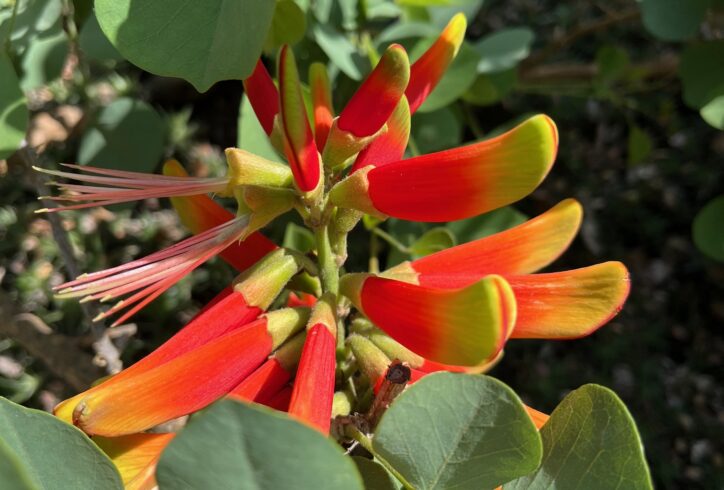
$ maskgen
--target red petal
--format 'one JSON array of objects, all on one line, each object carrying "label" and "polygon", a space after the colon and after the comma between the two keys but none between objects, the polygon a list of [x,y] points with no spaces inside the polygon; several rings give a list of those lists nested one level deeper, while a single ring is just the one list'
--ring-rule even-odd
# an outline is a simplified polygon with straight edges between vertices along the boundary
[{"label": "red petal", "polygon": [[373,135],[380,130],[391,115],[403,96],[409,79],[409,62],[406,52],[402,46],[393,43],[386,51],[375,68],[358,89],[349,101],[340,115],[337,124],[340,130],[346,131],[357,137],[364,137]]},{"label": "red petal", "polygon": [[230,397],[245,401],[253,401],[259,403],[265,404],[270,401],[279,390],[286,385],[291,378],[291,373],[285,369],[278,360],[272,357],[256,370],[229,393]]},{"label": "red petal", "polygon": [[324,148],[334,117],[330,84],[325,66],[321,63],[315,62],[310,65],[309,74],[309,82],[314,112],[314,119],[315,127],[314,131],[317,148]]},{"label": "red petal", "polygon": [[433,45],[416,61],[411,65],[410,81],[405,94],[409,100],[411,114],[418,109],[440,80],[448,67],[455,57],[463,41],[467,23],[463,14],[457,14],[450,21]]},{"label": "red petal", "polygon": [[280,102],[285,152],[293,173],[297,185],[302,192],[310,192],[316,189],[321,180],[321,163],[308,118],[302,95],[297,67],[292,51],[286,45],[281,48],[279,60]]},{"label": "red petal", "polygon": [[628,272],[625,266],[619,262],[607,262],[600,264],[575,270],[553,273],[507,277],[515,295],[518,305],[518,317],[511,338],[535,338],[558,339],[576,338],[588,335],[606,323],[619,312],[629,293],[630,285]]},{"label": "red petal", "polygon": [[260,59],[257,63],[254,71],[251,76],[244,80],[244,89],[258,119],[267,135],[271,135],[274,124],[274,118],[279,112],[279,97],[277,89],[271,77]]},{"label": "red petal", "polygon": [[381,166],[385,164],[401,160],[404,156],[405,151],[409,139],[411,123],[409,106],[406,98],[403,96],[397,106],[386,122],[387,126],[387,131],[378,136],[366,147],[360,152],[351,169],[350,174],[365,166],[370,165]]},{"label": "red petal", "polygon": [[289,413],[323,433],[327,434],[330,428],[335,379],[336,355],[336,342],[334,334],[322,323],[317,323],[308,330],[307,336],[299,365],[289,408]]}]

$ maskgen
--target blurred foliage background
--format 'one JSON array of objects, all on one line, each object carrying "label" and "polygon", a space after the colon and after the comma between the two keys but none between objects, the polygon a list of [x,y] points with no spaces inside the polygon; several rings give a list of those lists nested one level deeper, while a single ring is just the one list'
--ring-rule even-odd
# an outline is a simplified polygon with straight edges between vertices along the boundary
[{"label": "blurred foliage background", "polygon": [[[490,137],[532,113],[546,112],[558,123],[561,140],[559,157],[551,174],[533,195],[509,208],[443,227],[394,221],[361,225],[350,242],[349,270],[367,270],[371,259],[384,266],[508,228],[570,196],[582,201],[586,214],[581,234],[552,270],[580,267],[605,260],[622,260],[632,272],[632,293],[622,313],[592,337],[565,343],[527,341],[510,343],[503,362],[492,372],[536,408],[549,412],[568,391],[590,381],[610,386],[623,398],[638,423],[658,488],[721,488],[724,484],[724,391],[721,385],[724,311],[724,4],[721,0],[613,0],[601,1],[509,0],[277,0],[269,29],[258,38],[271,71],[279,45],[292,43],[303,74],[311,61],[326,60],[333,77],[335,108],[340,109],[388,43],[403,43],[414,60],[457,10],[465,12],[469,21],[467,39],[448,74],[414,118],[409,155],[431,152]],[[92,308],[52,298],[51,287],[82,271],[92,271],[149,253],[186,235],[167,202],[151,201],[82,213],[39,215],[37,196],[48,193],[30,165],[53,167],[60,161],[156,172],[165,158],[176,157],[195,175],[224,174],[223,148],[235,146],[274,156],[237,80],[218,82],[202,94],[183,79],[153,75],[128,61],[147,66],[132,50],[122,55],[104,35],[90,0],[0,0],[0,277],[0,394],[25,405],[50,409],[59,400],[124,363],[131,363],[163,341],[234,277],[222,261],[211,261],[150,305],[129,324],[108,333],[102,325],[91,326]],[[265,232],[278,243],[309,251],[309,236],[290,219],[278,221]]]}]

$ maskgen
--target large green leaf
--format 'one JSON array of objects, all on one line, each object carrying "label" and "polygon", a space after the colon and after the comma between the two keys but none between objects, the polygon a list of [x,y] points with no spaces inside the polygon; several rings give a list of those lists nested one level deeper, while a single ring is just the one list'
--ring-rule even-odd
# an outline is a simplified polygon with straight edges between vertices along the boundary
[{"label": "large green leaf", "polygon": [[643,490],[653,488],[645,460],[641,441],[634,422],[621,400],[609,389],[596,385],[586,385],[569,394],[554,411],[541,430],[544,454],[540,468],[531,474],[505,485],[503,490],[544,489],[554,488],[558,490],[578,489],[597,490],[626,488]]},{"label": "large green leaf", "polygon": [[480,40],[475,46],[475,48],[479,55],[479,62],[477,66],[478,73],[494,73],[510,69],[516,66],[518,62],[527,57],[530,51],[530,47],[534,38],[534,34],[529,28],[512,28],[498,31]]},{"label": "large green leaf", "polygon": [[501,382],[486,376],[445,373],[436,373],[423,378],[401,395],[383,416],[373,440],[374,451],[393,467],[416,489],[470,489],[493,488],[512,479],[529,473],[538,467],[542,453],[541,441],[537,431],[515,393]]},{"label": "large green leaf", "polygon": [[352,457],[362,477],[365,489],[372,490],[400,490],[402,486],[381,464],[373,460],[361,457]]},{"label": "large green leaf", "polygon": [[684,101],[692,108],[699,109],[720,95],[724,95],[720,90],[724,90],[724,40],[718,40],[690,45],[682,53],[679,68],[679,73],[682,80]]},{"label": "large green leaf", "polygon": [[671,41],[680,41],[690,38],[696,34],[709,5],[709,0],[641,0],[641,6],[643,23],[647,30],[660,39]]},{"label": "large green leaf", "polygon": [[99,488],[111,490],[123,488],[120,477],[114,465],[90,439],[78,429],[44,412],[25,408],[0,397],[0,480],[0,487],[4,489],[40,489],[45,490],[56,489],[60,490],[71,489]]},{"label": "large green leaf", "polygon": [[294,0],[277,0],[272,22],[265,43],[264,49],[268,51],[279,47],[284,44],[294,44],[303,38],[306,28],[306,18],[304,12]]},{"label": "large green leaf", "polygon": [[97,18],[104,33],[125,58],[147,71],[160,75],[181,77],[189,81],[200,91],[205,91],[217,81],[231,79],[242,79],[250,75],[261,52],[273,15],[275,2],[268,0],[217,0],[195,1],[159,0],[149,1],[127,0],[96,0],[95,5]]},{"label": "large green leaf", "polygon": [[0,159],[6,158],[18,149],[28,128],[29,115],[25,97],[19,86],[19,82],[11,62],[4,54],[4,52],[0,52],[0,96]]},{"label": "large green leaf", "polygon": [[143,172],[152,172],[162,157],[164,141],[164,126],[160,116],[155,110],[143,101],[129,98],[119,98],[101,110],[91,128],[84,133],[77,156],[80,164]]},{"label": "large green leaf", "polygon": [[419,152],[424,154],[456,147],[461,141],[463,128],[459,119],[453,111],[447,106],[441,109],[433,112],[422,113],[418,112],[412,117],[412,136]]},{"label": "large green leaf", "polygon": [[347,38],[344,34],[325,24],[318,23],[313,26],[312,33],[314,38],[319,46],[329,58],[332,63],[346,75],[354,80],[361,80],[363,63],[362,58],[355,47]]},{"label": "large green leaf", "polygon": [[712,258],[719,261],[724,262],[724,228],[722,225],[724,222],[724,194],[712,200],[708,203],[698,212],[693,224],[693,238],[696,245],[703,253]]},{"label": "large green leaf", "polygon": [[156,476],[161,488],[178,489],[206,489],[246,488],[258,490],[272,490],[285,489],[314,490],[363,489],[361,479],[352,460],[344,455],[340,447],[314,430],[289,418],[284,414],[259,406],[254,406],[230,400],[222,400],[194,419],[169,445],[160,458]]}]

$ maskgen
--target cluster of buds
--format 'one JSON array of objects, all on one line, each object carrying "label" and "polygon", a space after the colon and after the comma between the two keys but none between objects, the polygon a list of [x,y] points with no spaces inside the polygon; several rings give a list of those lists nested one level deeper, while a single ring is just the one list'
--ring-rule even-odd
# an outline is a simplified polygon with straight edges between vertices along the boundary
[{"label": "cluster of buds", "polygon": [[[146,433],[153,426],[196,411],[224,396],[249,401],[279,409],[327,434],[333,417],[359,407],[365,391],[376,393],[391,362],[402,361],[410,368],[412,382],[434,371],[483,373],[499,360],[509,339],[567,339],[589,335],[619,311],[629,292],[628,272],[620,262],[610,262],[564,272],[533,274],[553,262],[568,246],[581,226],[582,208],[574,199],[565,200],[545,213],[506,231],[400,264],[380,273],[344,273],[348,234],[364,215],[427,222],[444,222],[472,217],[518,201],[533,191],[550,171],[558,148],[556,124],[545,115],[534,116],[498,137],[450,150],[404,159],[410,131],[410,118],[437,84],[462,43],[467,23],[462,15],[455,16],[428,50],[411,65],[403,47],[391,45],[339,115],[335,115],[325,66],[312,63],[308,79],[313,109],[308,112],[293,51],[285,45],[279,53],[276,85],[261,60],[243,86],[263,129],[287,164],[270,161],[235,148],[226,150],[229,170],[226,178],[190,178],[176,161],[166,162],[162,176],[71,165],[75,172],[41,171],[77,182],[57,184],[65,193],[53,198],[65,204],[48,212],[167,196],[193,236],[163,251],[108,270],[86,274],[58,287],[58,296],[103,301],[121,299],[100,317],[119,313],[118,325],[209,258],[219,255],[241,274],[166,343],[131,367],[56,406],[55,414],[89,433],[113,457],[130,489],[152,482],[154,461],[174,434]],[[295,210],[315,235],[316,251],[307,255],[278,247],[257,231],[281,214]],[[236,215],[217,204],[209,194],[236,198]],[[268,311],[283,296],[289,297],[284,308]],[[545,417],[531,409],[531,417],[540,422]],[[352,382],[349,377],[358,370],[364,375]],[[347,409],[334,403],[344,397]]]}]

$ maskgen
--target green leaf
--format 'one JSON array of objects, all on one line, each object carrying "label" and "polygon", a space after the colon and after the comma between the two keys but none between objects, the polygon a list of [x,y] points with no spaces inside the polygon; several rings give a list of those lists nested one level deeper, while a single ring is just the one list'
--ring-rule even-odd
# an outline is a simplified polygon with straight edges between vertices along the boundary
[{"label": "green leaf", "polygon": [[268,0],[209,0],[202,2],[192,1],[180,2],[176,0],[155,0],[151,2],[128,0],[95,0],[96,15],[102,30],[124,57],[141,68],[155,74],[167,76],[174,76],[186,79],[199,91],[205,91],[218,81],[230,79],[242,79],[250,75],[261,53],[273,15],[275,3]]},{"label": "green leaf", "polygon": [[653,143],[649,134],[635,124],[629,127],[628,144],[628,161],[629,165],[637,165],[645,161],[651,153],[653,149]]},{"label": "green leaf", "polygon": [[116,48],[111,43],[101,29],[95,14],[91,12],[80,30],[79,39],[79,46],[84,55],[89,59],[99,62],[115,62],[123,60],[123,58]]},{"label": "green leaf", "polygon": [[19,148],[27,130],[29,119],[29,113],[27,108],[25,96],[20,88],[18,79],[10,60],[5,56],[4,52],[0,52],[0,96],[0,159],[5,159]]},{"label": "green leaf", "polygon": [[541,441],[537,431],[519,399],[511,389],[499,381],[486,376],[448,373],[436,373],[424,377],[399,396],[383,416],[373,440],[373,447],[378,455],[392,466],[416,489],[470,489],[493,488],[512,479],[529,473],[537,468],[542,454]]},{"label": "green leaf", "polygon": [[283,242],[283,246],[303,253],[307,253],[315,249],[316,243],[314,235],[309,229],[290,222],[286,227]]},{"label": "green leaf", "polygon": [[306,29],[306,17],[304,11],[292,0],[277,0],[271,25],[264,46],[265,51],[271,51],[285,44],[293,44],[301,40],[304,36]]},{"label": "green leaf", "polygon": [[439,29],[431,24],[422,22],[398,22],[386,28],[376,37],[375,42],[378,46],[385,46],[390,43],[404,39],[427,37],[431,38],[439,35]]},{"label": "green leaf", "polygon": [[152,172],[163,156],[164,136],[164,125],[158,113],[146,103],[139,100],[128,98],[119,98],[100,111],[92,127],[87,130],[81,139],[78,157],[79,164],[143,172]]},{"label": "green leaf", "polygon": [[704,18],[709,4],[709,0],[641,0],[642,20],[646,29],[657,38],[668,41],[681,41],[693,37],[697,32]]},{"label": "green leaf", "polygon": [[[438,84],[418,110],[421,112],[431,112],[439,109],[449,104],[464,94],[474,82],[477,76],[475,68],[480,58],[477,52],[467,42],[463,42],[455,59],[447,70]],[[420,54],[435,40],[429,39],[417,44],[412,54]],[[412,56],[413,59],[417,57]]]},{"label": "green leaf", "polygon": [[682,53],[679,71],[683,87],[683,98],[687,105],[696,109],[700,109],[717,97],[724,94],[718,92],[724,85],[724,40],[720,40],[689,45]]},{"label": "green leaf", "polygon": [[356,456],[352,458],[360,474],[361,474],[365,489],[372,490],[401,490],[402,486],[383,466],[376,461],[361,457]]},{"label": "green leaf", "polygon": [[697,214],[693,223],[693,240],[699,250],[703,253],[711,258],[724,263],[724,228],[722,225],[724,222],[724,194],[712,200],[703,207]]},{"label": "green leaf", "polygon": [[409,247],[413,258],[417,258],[447,249],[455,245],[456,243],[455,237],[449,229],[442,227],[437,227],[426,232]]},{"label": "green leaf", "polygon": [[472,104],[484,106],[491,105],[496,103],[510,93],[514,88],[517,81],[517,71],[514,69],[504,71],[479,75],[474,83],[462,97],[467,102]]},{"label": "green leaf", "polygon": [[21,58],[22,75],[21,80],[21,88],[26,91],[39,87],[59,78],[65,65],[69,47],[67,36],[62,30],[58,30],[55,34],[45,37],[35,39],[28,47]]},{"label": "green leaf", "polygon": [[345,456],[341,448],[313,429],[291,419],[284,414],[259,406],[245,404],[230,400],[222,400],[192,420],[189,425],[172,440],[160,458],[156,475],[160,488],[185,489],[247,488],[259,490],[295,489],[314,490],[363,489],[361,479],[351,459]]},{"label": "green leaf", "polygon": [[432,23],[442,29],[456,13],[463,13],[470,23],[475,18],[477,13],[481,9],[486,0],[444,0],[436,3],[439,5],[433,5],[428,8],[429,16]]},{"label": "green leaf", "polygon": [[[120,477],[114,465],[90,439],[77,428],[64,422],[45,412],[25,408],[0,397],[0,461],[0,482],[3,482],[3,488],[30,488],[47,490],[56,489],[60,490],[90,488],[123,489]],[[21,484],[17,487],[13,487],[6,484],[13,478]]]},{"label": "green leaf", "polygon": [[512,207],[508,206],[471,218],[447,223],[446,227],[454,233],[460,243],[464,243],[491,235],[508,229],[527,221],[527,216],[519,212]]},{"label": "green leaf", "polygon": [[459,120],[454,113],[448,106],[433,112],[421,113],[417,113],[413,116],[412,123],[412,135],[418,150],[424,154],[446,149],[452,148],[460,144],[462,136],[463,129]]},{"label": "green leaf", "polygon": [[244,93],[240,106],[238,122],[237,146],[242,149],[271,160],[275,161],[279,160],[279,156],[272,145],[266,133],[259,122],[249,101]]},{"label": "green leaf", "polygon": [[358,81],[362,79],[362,69],[363,63],[362,59],[354,45],[341,33],[328,25],[317,23],[312,29],[312,33],[314,38],[317,43],[334,65],[350,78]]},{"label": "green leaf", "polygon": [[503,490],[544,489],[550,488],[598,490],[624,488],[641,489],[653,489],[644,456],[642,444],[633,419],[620,399],[610,390],[604,387],[590,384],[582,387],[569,394],[554,411],[541,430],[544,456],[540,467],[531,474],[505,485]]},{"label": "green leaf", "polygon": [[724,88],[723,86],[719,92],[723,95],[719,95],[712,99],[705,105],[701,108],[700,113],[701,117],[711,126],[720,130],[724,130]]},{"label": "green leaf", "polygon": [[619,47],[611,45],[605,45],[598,49],[596,56],[596,62],[598,70],[597,75],[598,80],[605,83],[609,83],[621,78],[630,62],[628,54],[625,50]]},{"label": "green leaf", "polygon": [[514,28],[501,30],[487,36],[481,40],[475,45],[475,49],[480,56],[480,60],[477,66],[478,73],[492,73],[507,70],[515,67],[518,63],[529,55],[531,45],[535,37],[533,32],[529,28]]}]

